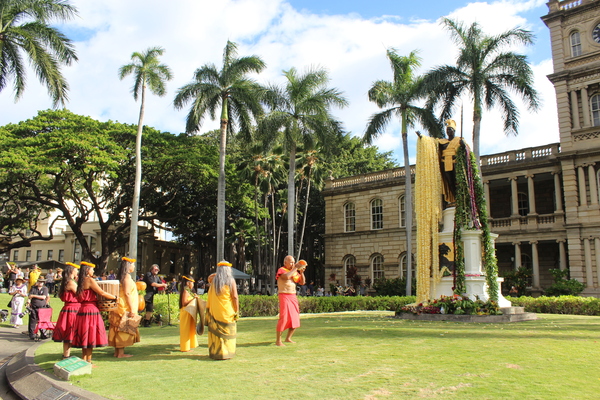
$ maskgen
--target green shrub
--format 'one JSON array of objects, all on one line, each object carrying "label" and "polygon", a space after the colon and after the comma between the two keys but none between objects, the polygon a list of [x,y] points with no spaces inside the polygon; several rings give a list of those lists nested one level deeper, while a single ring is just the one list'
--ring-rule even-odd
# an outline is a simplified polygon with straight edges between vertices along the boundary
[{"label": "green shrub", "polygon": [[584,290],[585,286],[584,284],[575,279],[567,279],[569,275],[569,270],[551,269],[549,271],[552,275],[555,282],[548,288],[544,290],[544,294],[548,296],[574,295],[578,295]]},{"label": "green shrub", "polygon": [[[396,278],[390,279],[380,278],[382,279],[377,279],[373,285],[373,287],[376,291],[378,296],[406,296],[406,278]],[[412,292],[415,293],[416,291],[416,279],[413,279],[412,288]]]},{"label": "green shrub", "polygon": [[511,298],[512,305],[524,307],[526,312],[559,314],[582,315],[600,315],[600,299],[592,297],[566,296],[552,297],[543,296],[536,298],[524,296],[516,298]]}]

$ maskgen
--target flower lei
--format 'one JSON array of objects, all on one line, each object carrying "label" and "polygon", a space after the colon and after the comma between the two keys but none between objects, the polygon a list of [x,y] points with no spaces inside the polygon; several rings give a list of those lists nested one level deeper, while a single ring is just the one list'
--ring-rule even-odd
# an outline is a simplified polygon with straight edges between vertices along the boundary
[{"label": "flower lei", "polygon": [[483,186],[479,174],[479,170],[474,155],[462,141],[460,149],[456,154],[455,170],[456,174],[456,204],[454,233],[455,253],[455,278],[454,293],[459,294],[466,293],[464,250],[462,240],[462,231],[470,229],[482,229],[483,260],[489,298],[493,301],[498,302],[498,285],[497,280],[498,270],[494,247],[492,243]]}]

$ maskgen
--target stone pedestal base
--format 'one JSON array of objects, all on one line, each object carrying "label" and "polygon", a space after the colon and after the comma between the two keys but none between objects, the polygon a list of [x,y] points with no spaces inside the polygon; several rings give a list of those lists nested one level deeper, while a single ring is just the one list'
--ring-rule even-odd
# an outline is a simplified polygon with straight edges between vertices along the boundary
[{"label": "stone pedestal base", "polygon": [[[487,291],[487,284],[484,276],[465,276],[467,294],[471,300],[476,300],[476,297],[486,302],[489,298]],[[431,286],[433,294],[432,298],[438,298],[443,295],[447,296],[451,296],[454,294],[452,289],[454,282],[452,276],[442,277],[440,282],[436,284],[434,292],[433,289],[433,282],[431,282]],[[498,305],[500,308],[505,307],[511,307],[511,302],[504,298],[500,292],[498,295]],[[499,288],[504,279],[505,278],[497,278]]]}]

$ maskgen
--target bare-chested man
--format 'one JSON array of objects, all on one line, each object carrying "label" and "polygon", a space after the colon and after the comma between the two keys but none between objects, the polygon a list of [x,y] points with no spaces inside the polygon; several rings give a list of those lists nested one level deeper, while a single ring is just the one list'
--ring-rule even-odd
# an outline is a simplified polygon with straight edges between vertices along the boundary
[{"label": "bare-chested man", "polygon": [[276,331],[276,346],[284,346],[282,339],[282,334],[287,328],[288,332],[285,341],[293,344],[292,337],[295,331],[300,325],[299,310],[299,306],[296,294],[296,284],[305,285],[305,280],[304,271],[306,267],[306,262],[301,261],[296,264],[293,256],[289,255],[284,258],[284,266],[277,271],[276,277],[278,286],[279,308],[279,319]]}]

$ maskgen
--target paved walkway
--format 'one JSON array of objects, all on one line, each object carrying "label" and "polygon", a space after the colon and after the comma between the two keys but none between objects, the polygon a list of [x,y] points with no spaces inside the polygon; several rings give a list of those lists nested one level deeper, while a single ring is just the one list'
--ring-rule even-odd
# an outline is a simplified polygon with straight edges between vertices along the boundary
[{"label": "paved walkway", "polygon": [[0,398],[5,400],[22,399],[76,399],[105,400],[105,398],[72,385],[68,382],[57,379],[54,375],[45,371],[35,364],[34,359],[35,350],[42,342],[33,342],[25,335],[20,334],[24,329],[0,327]]}]

